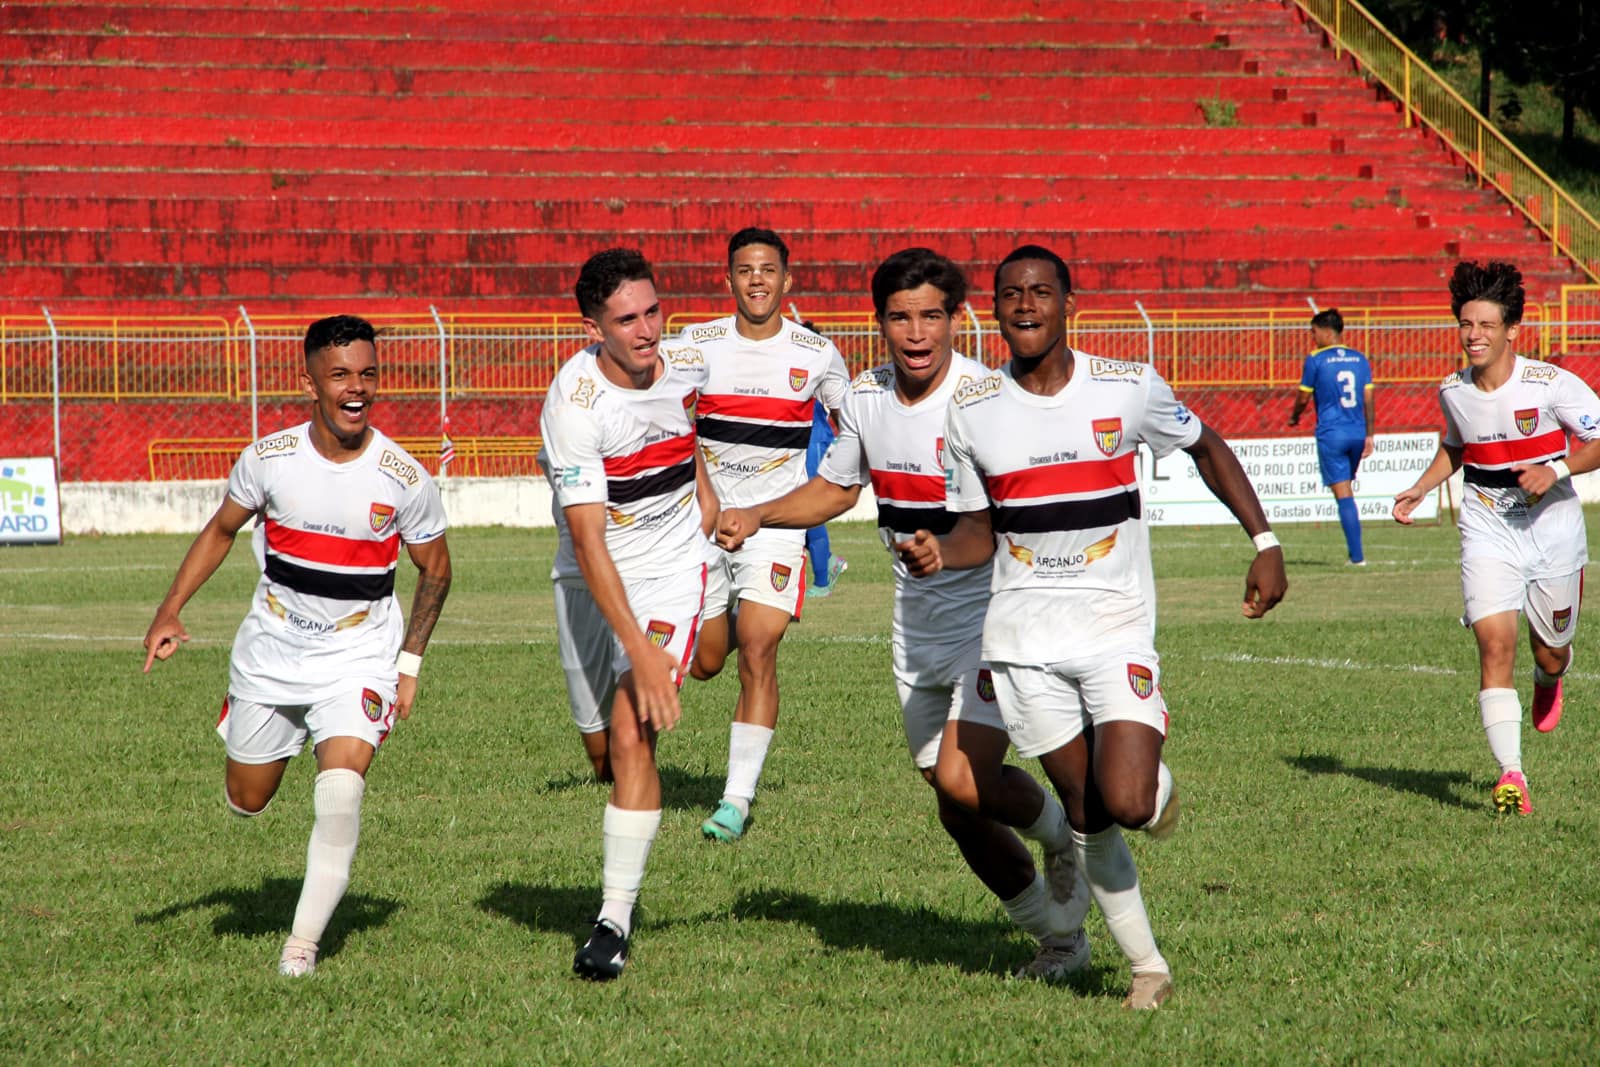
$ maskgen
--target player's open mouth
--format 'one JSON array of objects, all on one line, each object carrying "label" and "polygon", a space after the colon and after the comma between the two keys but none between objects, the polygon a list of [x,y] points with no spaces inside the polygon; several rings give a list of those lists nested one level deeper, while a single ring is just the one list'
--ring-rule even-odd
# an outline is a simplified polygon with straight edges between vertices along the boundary
[{"label": "player's open mouth", "polygon": [[358,420],[364,415],[367,406],[364,402],[352,401],[340,405],[340,409],[347,419]]},{"label": "player's open mouth", "polygon": [[930,347],[925,349],[902,349],[901,352],[904,363],[911,369],[923,369],[932,364],[933,358],[933,351]]}]

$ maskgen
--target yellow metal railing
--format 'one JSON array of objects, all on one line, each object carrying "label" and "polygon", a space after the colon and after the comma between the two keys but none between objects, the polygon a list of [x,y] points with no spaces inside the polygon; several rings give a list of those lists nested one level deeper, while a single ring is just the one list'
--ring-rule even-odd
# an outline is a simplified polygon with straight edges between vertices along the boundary
[{"label": "yellow metal railing", "polygon": [[[251,397],[252,336],[255,359],[255,396],[266,403],[301,396],[303,318],[212,319],[56,319],[54,337],[43,317],[0,317],[0,404],[48,400],[53,397],[52,345],[60,352],[60,397],[65,400],[246,401]],[[561,363],[588,342],[578,314],[398,316],[380,320],[381,392],[391,397],[467,399],[543,395]],[[1279,386],[1296,382],[1309,345],[1309,308],[1085,310],[1069,323],[1069,343],[1100,356],[1152,362],[1175,386]],[[1458,365],[1457,343],[1448,308],[1344,307],[1347,342],[1372,356],[1380,383],[1432,382]],[[1560,303],[1527,305],[1518,350],[1539,359],[1555,354],[1600,354],[1600,285],[1565,287]],[[812,315],[815,326],[838,346],[853,374],[887,360],[886,348],[871,312],[837,312]],[[992,367],[1009,357],[990,313],[962,310],[957,317],[956,348]],[[669,331],[720,316],[690,312],[672,316]]]},{"label": "yellow metal railing", "polygon": [[1550,239],[1555,254],[1569,257],[1588,277],[1600,283],[1600,223],[1508,140],[1427,65],[1354,0],[1293,0],[1297,7],[1324,30],[1338,52],[1348,52],[1364,71],[1388,90],[1400,104],[1404,125],[1421,122],[1486,183],[1496,189]]}]

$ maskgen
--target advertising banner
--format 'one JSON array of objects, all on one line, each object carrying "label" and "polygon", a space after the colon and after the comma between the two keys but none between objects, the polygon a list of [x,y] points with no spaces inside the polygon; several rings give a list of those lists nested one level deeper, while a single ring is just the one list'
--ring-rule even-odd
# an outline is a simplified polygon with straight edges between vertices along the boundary
[{"label": "advertising banner", "polygon": [[[1246,439],[1228,442],[1255,488],[1269,521],[1274,525],[1291,522],[1338,522],[1334,497],[1321,481],[1314,437]],[[1373,454],[1362,461],[1352,486],[1362,521],[1389,521],[1394,495],[1412,485],[1433,460],[1440,440],[1437,432],[1376,434]],[[1179,450],[1158,461],[1141,446],[1145,511],[1151,525],[1206,525],[1235,523],[1233,515],[1207,489],[1190,457]],[[1432,521],[1438,518],[1438,494],[1430,493],[1412,513],[1416,521]]]},{"label": "advertising banner", "polygon": [[27,457],[23,458],[0,458],[0,544],[59,543],[61,539],[60,503],[55,462],[52,457]]}]

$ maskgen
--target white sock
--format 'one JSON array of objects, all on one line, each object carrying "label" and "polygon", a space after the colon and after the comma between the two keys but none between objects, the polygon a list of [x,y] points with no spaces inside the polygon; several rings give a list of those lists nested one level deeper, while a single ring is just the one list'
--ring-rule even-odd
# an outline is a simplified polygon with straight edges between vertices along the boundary
[{"label": "white sock", "polygon": [[1520,734],[1522,710],[1516,690],[1508,688],[1482,689],[1478,695],[1481,720],[1493,755],[1500,765],[1502,773],[1522,770],[1520,743]]},{"label": "white sock", "polygon": [[1133,974],[1169,973],[1168,965],[1157,949],[1139,888],[1137,872],[1130,852],[1118,827],[1113,826],[1096,834],[1083,834],[1073,831],[1080,867],[1101,910],[1110,933],[1130,963]]},{"label": "white sock", "polygon": [[360,831],[360,811],[365,785],[363,777],[352,769],[336,768],[318,773],[314,787],[314,807],[315,819],[308,846],[306,874],[292,924],[292,936],[313,944],[318,943],[336,907],[347,889]]},{"label": "white sock", "polygon": [[1027,839],[1039,842],[1046,852],[1060,852],[1072,847],[1072,838],[1063,807],[1054,795],[1047,790],[1043,790],[1044,803],[1039,816],[1031,825],[1017,829],[1020,834]]},{"label": "white sock", "polygon": [[642,811],[622,809],[608,803],[603,817],[603,893],[599,918],[613,921],[627,937],[631,931],[631,919],[649,854],[661,820],[661,809]]},{"label": "white sock", "polygon": [[1161,762],[1158,767],[1158,778],[1155,809],[1151,819],[1139,829],[1146,830],[1157,824],[1162,816],[1169,801],[1172,793],[1174,780],[1169,768],[1165,763]]},{"label": "white sock", "polygon": [[1042,874],[1036,873],[1034,881],[1018,895],[1010,900],[1003,900],[1002,905],[1015,923],[1043,945],[1065,941],[1076,930],[1061,930],[1052,920],[1053,912],[1060,910],[1053,907],[1048,884]]},{"label": "white sock", "polygon": [[737,807],[744,816],[748,815],[774,732],[772,728],[751,724],[735,722],[730,727],[728,774],[723,800]]}]

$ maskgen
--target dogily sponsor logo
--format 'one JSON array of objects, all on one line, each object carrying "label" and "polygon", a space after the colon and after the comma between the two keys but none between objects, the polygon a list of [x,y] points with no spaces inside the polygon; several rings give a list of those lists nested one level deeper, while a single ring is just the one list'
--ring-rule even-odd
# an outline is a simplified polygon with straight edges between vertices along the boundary
[{"label": "dogily sponsor logo", "polygon": [[417,484],[419,476],[417,467],[413,464],[406,462],[398,453],[387,449],[382,452],[379,462],[379,469],[392,475],[409,486],[413,486]]},{"label": "dogily sponsor logo", "polygon": [[255,443],[254,449],[258,457],[262,457],[287,452],[296,448],[300,442],[297,434],[289,433],[282,433]]}]

